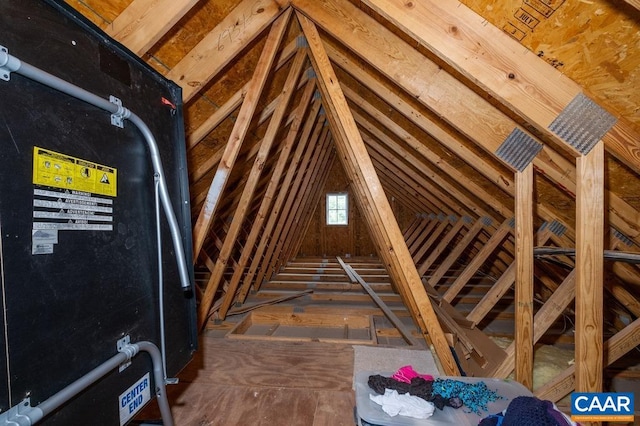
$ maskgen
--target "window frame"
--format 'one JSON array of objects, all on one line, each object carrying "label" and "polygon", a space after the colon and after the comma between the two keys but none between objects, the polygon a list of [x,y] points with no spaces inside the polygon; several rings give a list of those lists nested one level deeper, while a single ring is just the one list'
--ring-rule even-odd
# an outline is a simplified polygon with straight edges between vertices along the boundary
[{"label": "window frame", "polygon": [[[349,194],[346,192],[327,192],[325,199],[325,222],[326,226],[349,226]],[[344,208],[340,208],[330,209],[330,197],[344,197],[345,204]],[[345,222],[340,222],[330,223],[330,211],[335,211],[340,212],[344,211],[345,215]],[[336,199],[336,205],[339,201],[339,199]]]}]

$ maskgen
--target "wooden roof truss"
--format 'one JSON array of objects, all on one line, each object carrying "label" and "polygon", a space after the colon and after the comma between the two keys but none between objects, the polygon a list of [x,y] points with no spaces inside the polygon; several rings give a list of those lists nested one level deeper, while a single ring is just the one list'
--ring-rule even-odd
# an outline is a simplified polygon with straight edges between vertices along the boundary
[{"label": "wooden roof truss", "polygon": [[[344,0],[243,0],[165,75],[182,86],[185,103],[200,101],[209,83],[220,76],[258,40],[262,51],[248,81],[187,136],[187,146],[194,159],[211,131],[226,134],[226,144],[191,167],[195,259],[212,273],[200,297],[200,326],[213,314],[224,319],[233,303],[243,303],[251,288],[260,289],[298,250],[334,160],[342,164],[379,255],[415,321],[437,353],[446,374],[459,373],[443,330],[477,324],[510,288],[515,287],[516,313],[515,341],[484,372],[505,378],[514,368],[517,380],[532,387],[533,346],[575,297],[576,331],[576,364],[537,394],[557,401],[573,389],[592,392],[602,391],[602,369],[640,343],[640,326],[637,319],[604,342],[603,333],[603,297],[605,289],[638,319],[640,302],[625,288],[624,281],[639,282],[637,266],[616,264],[618,277],[604,284],[603,254],[605,235],[612,227],[610,248],[636,251],[640,243],[639,212],[604,185],[604,150],[637,174],[640,170],[640,137],[624,119],[614,119],[585,146],[574,134],[551,131],[584,89],[462,4],[451,0],[363,0],[361,9]],[[193,0],[136,0],[107,27],[108,32],[139,55],[143,55],[198,2]],[[499,279],[467,318],[459,318],[447,307],[491,257],[490,270]],[[562,277],[534,268],[533,246],[548,243],[577,248],[571,272]],[[576,201],[576,224],[573,230],[542,200],[533,199],[535,176],[540,176]],[[387,198],[391,196],[417,214],[415,222],[400,231]],[[549,288],[550,298],[534,313],[533,294],[534,276]],[[439,282],[453,264],[465,266],[455,282],[440,294]],[[516,160],[498,153],[503,145],[515,139]],[[483,342],[469,341],[468,353],[481,354]],[[224,133],[224,126],[232,117],[233,127]],[[533,151],[521,152],[525,142]]]}]

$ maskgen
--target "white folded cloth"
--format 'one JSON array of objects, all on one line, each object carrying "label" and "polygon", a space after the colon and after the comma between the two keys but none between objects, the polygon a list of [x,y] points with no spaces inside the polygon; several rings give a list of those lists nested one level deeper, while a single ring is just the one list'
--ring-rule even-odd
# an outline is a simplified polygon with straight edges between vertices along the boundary
[{"label": "white folded cloth", "polygon": [[419,397],[408,394],[400,394],[395,390],[385,389],[385,395],[369,395],[370,399],[374,402],[382,406],[383,411],[392,417],[399,415],[420,419],[425,419],[431,417],[435,409],[434,404]]}]

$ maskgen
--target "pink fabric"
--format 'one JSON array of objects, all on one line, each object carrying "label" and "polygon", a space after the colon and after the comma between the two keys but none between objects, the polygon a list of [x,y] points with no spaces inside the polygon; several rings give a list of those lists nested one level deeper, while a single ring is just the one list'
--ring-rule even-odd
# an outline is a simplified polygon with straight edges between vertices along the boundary
[{"label": "pink fabric", "polygon": [[426,380],[430,381],[434,380],[433,376],[429,375],[423,375],[418,373],[410,366],[405,366],[400,368],[397,372],[393,374],[392,378],[400,382],[411,383],[411,379],[416,377],[420,377]]}]

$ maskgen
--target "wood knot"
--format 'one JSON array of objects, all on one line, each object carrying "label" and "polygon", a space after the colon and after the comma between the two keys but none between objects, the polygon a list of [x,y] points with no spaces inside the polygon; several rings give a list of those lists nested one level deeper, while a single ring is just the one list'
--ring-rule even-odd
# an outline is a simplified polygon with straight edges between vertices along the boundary
[{"label": "wood knot", "polygon": [[452,34],[457,34],[458,30],[457,26],[451,26],[449,29]]},{"label": "wood knot", "polygon": [[405,6],[408,8],[412,8],[414,7],[414,3],[411,1],[409,1],[405,3]]},{"label": "wood knot", "polygon": [[265,9],[262,7],[261,7],[257,9],[256,12],[258,14],[263,13]]},{"label": "wood knot", "polygon": [[509,79],[515,79],[516,75],[513,73],[509,73],[508,76]]}]

